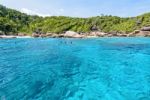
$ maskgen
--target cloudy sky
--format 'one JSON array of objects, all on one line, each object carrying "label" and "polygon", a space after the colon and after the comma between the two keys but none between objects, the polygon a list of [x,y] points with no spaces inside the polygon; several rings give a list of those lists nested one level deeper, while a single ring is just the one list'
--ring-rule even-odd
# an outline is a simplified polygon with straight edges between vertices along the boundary
[{"label": "cloudy sky", "polygon": [[1,4],[10,8],[16,9],[25,13],[34,15],[34,14],[42,16],[56,16],[60,15],[65,16],[80,17],[84,17],[97,16],[102,14],[107,15],[115,15],[123,17],[140,15],[140,14],[148,12],[150,12],[150,0],[0,0],[0,4]]}]

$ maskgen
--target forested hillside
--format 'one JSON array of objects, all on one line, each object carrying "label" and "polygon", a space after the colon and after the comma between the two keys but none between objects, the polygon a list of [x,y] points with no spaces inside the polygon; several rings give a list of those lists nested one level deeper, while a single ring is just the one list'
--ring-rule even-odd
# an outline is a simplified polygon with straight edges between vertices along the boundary
[{"label": "forested hillside", "polygon": [[95,17],[87,18],[75,18],[62,16],[58,16],[44,17],[34,16],[28,15],[12,9],[7,8],[1,5],[0,6],[0,34],[4,34],[8,35],[11,34],[16,34],[20,32],[31,34],[33,32],[37,30],[41,31],[43,33],[51,32],[52,33],[61,33],[69,30],[77,32],[82,32],[87,33],[85,32],[90,32],[92,27],[95,26],[96,26],[97,30],[105,32],[119,32],[128,33],[140,28],[144,26],[149,26],[150,24],[150,13],[147,13],[136,17],[128,18],[123,18],[115,16],[111,16],[103,15]]}]

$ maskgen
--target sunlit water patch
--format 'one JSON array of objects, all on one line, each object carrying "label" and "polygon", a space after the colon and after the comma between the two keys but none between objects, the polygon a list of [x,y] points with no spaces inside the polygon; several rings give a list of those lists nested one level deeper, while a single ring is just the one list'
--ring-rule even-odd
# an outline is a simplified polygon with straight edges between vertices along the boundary
[{"label": "sunlit water patch", "polygon": [[150,100],[150,38],[96,38],[94,39],[0,39],[0,99],[5,100]]}]

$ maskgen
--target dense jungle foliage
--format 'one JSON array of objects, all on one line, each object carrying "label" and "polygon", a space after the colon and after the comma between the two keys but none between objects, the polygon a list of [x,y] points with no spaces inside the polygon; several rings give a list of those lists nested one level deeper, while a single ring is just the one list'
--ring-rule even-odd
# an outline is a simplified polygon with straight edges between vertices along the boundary
[{"label": "dense jungle foliage", "polygon": [[7,34],[5,35],[13,34],[13,35],[18,33],[21,32],[31,34],[31,33],[36,31],[39,30],[43,33],[51,32],[52,33],[58,33],[58,34],[69,30],[77,32],[82,32],[84,33],[92,31],[92,27],[95,26],[96,26],[97,30],[104,32],[117,32],[128,33],[140,28],[144,26],[149,26],[150,24],[150,13],[148,13],[135,17],[123,18],[115,16],[107,15],[103,15],[95,17],[85,18],[77,18],[61,16],[54,16],[46,17],[34,16],[28,15],[12,9],[6,8],[5,6],[1,5],[0,6],[0,34]]}]

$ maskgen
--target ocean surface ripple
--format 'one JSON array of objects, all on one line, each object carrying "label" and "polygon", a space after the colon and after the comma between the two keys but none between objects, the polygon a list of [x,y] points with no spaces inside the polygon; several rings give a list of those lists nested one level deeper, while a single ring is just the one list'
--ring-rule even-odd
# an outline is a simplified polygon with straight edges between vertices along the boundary
[{"label": "ocean surface ripple", "polygon": [[150,100],[150,38],[105,38],[83,39],[57,39],[50,38],[44,39],[40,38],[38,39],[0,39],[0,100]]}]

